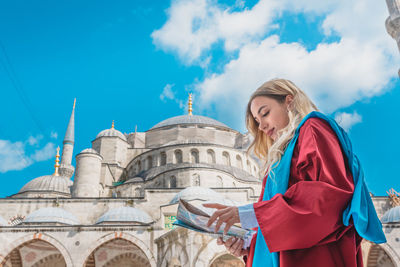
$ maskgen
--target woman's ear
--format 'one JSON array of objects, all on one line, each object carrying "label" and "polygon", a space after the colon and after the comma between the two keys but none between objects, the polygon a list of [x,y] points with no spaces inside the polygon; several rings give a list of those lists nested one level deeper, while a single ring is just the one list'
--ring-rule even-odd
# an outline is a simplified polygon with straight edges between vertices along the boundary
[{"label": "woman's ear", "polygon": [[293,96],[291,95],[287,95],[285,99],[285,103],[287,106],[291,106],[290,105],[293,101]]}]

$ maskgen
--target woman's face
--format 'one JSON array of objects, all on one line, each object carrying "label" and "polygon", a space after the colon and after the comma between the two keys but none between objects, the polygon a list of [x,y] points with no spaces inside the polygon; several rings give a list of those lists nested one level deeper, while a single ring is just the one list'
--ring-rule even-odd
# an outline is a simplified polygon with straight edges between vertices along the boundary
[{"label": "woman's face", "polygon": [[251,103],[250,108],[252,115],[257,123],[260,130],[270,137],[275,141],[277,137],[277,132],[287,126],[289,122],[288,110],[288,106],[294,98],[290,95],[287,95],[283,104],[274,99],[269,97],[263,96],[259,96],[254,98]]}]

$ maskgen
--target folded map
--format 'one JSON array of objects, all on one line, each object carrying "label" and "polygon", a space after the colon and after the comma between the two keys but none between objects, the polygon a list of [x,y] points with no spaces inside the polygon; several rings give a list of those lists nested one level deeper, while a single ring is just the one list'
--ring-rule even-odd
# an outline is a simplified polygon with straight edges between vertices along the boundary
[{"label": "folded map", "polygon": [[245,229],[235,225],[231,226],[226,236],[224,233],[225,223],[223,223],[217,233],[214,232],[216,221],[209,227],[207,227],[207,223],[211,215],[184,200],[180,199],[178,207],[176,221],[172,224],[192,230],[210,235],[214,237],[222,237],[224,241],[231,237],[236,237],[244,239],[248,236],[252,235],[254,231]]}]

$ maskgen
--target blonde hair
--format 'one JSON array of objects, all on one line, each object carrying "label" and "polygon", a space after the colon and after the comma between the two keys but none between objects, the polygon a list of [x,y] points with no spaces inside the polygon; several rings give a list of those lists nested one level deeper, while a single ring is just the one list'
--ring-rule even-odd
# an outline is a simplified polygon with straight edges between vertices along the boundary
[{"label": "blonde hair", "polygon": [[[303,118],[312,111],[316,111],[318,110],[314,103],[309,99],[307,95],[292,82],[285,79],[273,79],[262,84],[251,96],[248,102],[246,113],[246,126],[248,130],[254,138],[248,149],[248,154],[252,149],[255,155],[265,162],[263,167],[265,175],[272,171],[271,166],[279,162],[288,144],[293,137],[296,129]],[[282,104],[284,103],[288,94],[294,98],[288,107],[288,112],[289,122],[286,127],[277,132],[278,136],[275,141],[259,129],[259,125],[255,120],[250,109],[251,104],[254,98],[261,96],[272,98]]]}]

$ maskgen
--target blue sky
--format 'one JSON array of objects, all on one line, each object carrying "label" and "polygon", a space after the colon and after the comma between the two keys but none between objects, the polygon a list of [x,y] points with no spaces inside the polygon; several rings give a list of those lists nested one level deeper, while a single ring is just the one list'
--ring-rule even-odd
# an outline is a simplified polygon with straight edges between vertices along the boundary
[{"label": "blue sky", "polygon": [[289,78],[310,95],[322,111],[337,118],[349,131],[354,147],[363,164],[368,186],[374,195],[384,195],[390,187],[400,191],[397,170],[398,131],[400,88],[397,73],[400,66],[399,55],[395,41],[386,33],[384,22],[388,14],[385,1],[364,0],[346,1],[209,1],[205,0],[181,1],[144,1],[3,1],[0,6],[0,86],[2,95],[0,109],[0,178],[4,185],[0,189],[0,198],[16,193],[25,183],[36,177],[53,173],[55,147],[61,146],[75,97],[77,98],[74,155],[91,146],[91,142],[101,130],[109,128],[113,119],[117,129],[126,133],[134,131],[136,124],[139,131],[145,131],[164,119],[186,113],[186,104],[189,92],[194,92],[194,113],[214,118],[244,133],[244,109],[249,96],[262,82],[275,77]]}]

